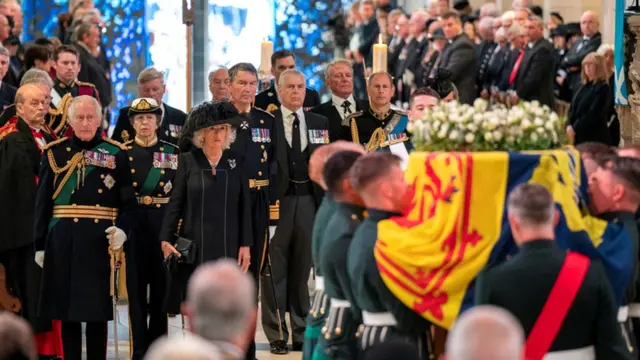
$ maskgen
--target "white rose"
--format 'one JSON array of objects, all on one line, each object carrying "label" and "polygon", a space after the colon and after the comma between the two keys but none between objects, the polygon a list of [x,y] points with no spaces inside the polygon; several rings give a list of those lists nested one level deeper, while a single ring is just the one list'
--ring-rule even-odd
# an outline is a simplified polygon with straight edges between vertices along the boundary
[{"label": "white rose", "polygon": [[545,133],[545,129],[541,127],[540,127],[536,129],[537,132],[541,134],[544,134]]},{"label": "white rose", "polygon": [[439,132],[437,134],[437,138],[441,139],[445,139],[447,136],[447,131],[444,130],[444,128],[441,128]]},{"label": "white rose", "polygon": [[441,127],[440,126],[441,131],[445,131],[443,132],[447,133],[449,132],[449,127],[450,129],[449,123],[445,123],[447,122],[443,123]]},{"label": "white rose", "polygon": [[493,131],[493,137],[495,140],[496,141],[501,141],[501,140],[503,136],[501,132],[499,131]]},{"label": "white rose", "polygon": [[454,131],[453,129],[449,135],[449,139],[452,140],[458,140],[460,136],[460,132],[459,131],[454,129]]},{"label": "white rose", "polygon": [[471,142],[472,144],[475,139],[475,137],[473,133],[467,133],[464,138],[465,142],[470,144]]},{"label": "white rose", "polygon": [[407,123],[407,128],[406,128],[408,132],[413,133],[416,128],[416,126],[415,122],[411,122],[411,121]]},{"label": "white rose", "polygon": [[511,143],[515,142],[515,137],[510,135],[511,136],[509,136],[506,138],[507,142]]},{"label": "white rose", "polygon": [[438,120],[437,120],[432,123],[432,127],[435,129],[437,129],[441,126],[441,122]]},{"label": "white rose", "polygon": [[484,134],[484,137],[485,141],[489,142],[493,141],[493,137],[491,132],[488,132]]},{"label": "white rose", "polygon": [[544,112],[543,109],[539,108],[536,108],[534,111],[535,116],[540,117],[544,116]]},{"label": "white rose", "polygon": [[541,107],[539,106],[541,105],[540,102],[538,100],[534,100],[531,102],[531,106],[535,108]]},{"label": "white rose", "polygon": [[476,123],[481,123],[483,120],[483,115],[478,113],[477,113],[473,115],[473,122]]},{"label": "white rose", "polygon": [[532,133],[530,136],[530,139],[534,142],[538,141],[538,135],[536,133]]},{"label": "white rose", "polygon": [[555,130],[554,132],[552,129],[551,133],[552,137],[554,143],[558,143],[559,140],[558,135]]},{"label": "white rose", "polygon": [[544,120],[542,118],[538,117],[536,117],[534,121],[534,125],[538,127],[540,127],[544,125]]},{"label": "white rose", "polygon": [[554,130],[554,127],[552,123],[550,122],[546,122],[544,126],[547,130],[552,131]]},{"label": "white rose", "polygon": [[476,124],[474,123],[469,123],[466,127],[468,131],[475,132],[479,129],[478,128]]},{"label": "white rose", "polygon": [[531,121],[527,119],[523,119],[520,125],[520,128],[524,130],[530,128],[532,125]]}]

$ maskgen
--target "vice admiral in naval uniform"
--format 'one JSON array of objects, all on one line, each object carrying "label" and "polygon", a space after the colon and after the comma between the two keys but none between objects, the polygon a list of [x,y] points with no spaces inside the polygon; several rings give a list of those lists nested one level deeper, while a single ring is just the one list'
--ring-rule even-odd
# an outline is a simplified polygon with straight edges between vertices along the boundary
[{"label": "vice admiral in naval uniform", "polygon": [[385,72],[376,72],[369,77],[367,90],[370,102],[369,108],[364,111],[359,111],[344,119],[343,126],[350,126],[351,134],[350,140],[363,145],[367,152],[380,151],[390,151],[404,160],[408,158],[408,153],[412,148],[407,130],[407,126],[409,121],[407,116],[403,111],[392,109],[390,102],[395,90],[393,85],[391,76]]},{"label": "vice admiral in naval uniform", "polygon": [[[277,86],[281,74],[287,70],[296,69],[295,56],[291,51],[285,50],[278,50],[271,55],[271,71],[275,78],[274,84],[268,89],[258,94],[255,99],[255,106],[272,113],[280,108],[281,104]],[[321,104],[319,94],[314,89],[306,88],[303,106],[304,111],[306,111]]]},{"label": "vice admiral in naval uniform", "polygon": [[[156,103],[160,105],[161,112],[160,119],[160,123],[157,130],[158,138],[177,145],[179,136],[186,120],[187,115],[182,111],[172,107],[162,101],[164,95],[166,91],[166,85],[164,81],[164,74],[153,67],[149,67],[140,72],[137,80],[140,97],[155,99]],[[136,132],[129,118],[129,107],[122,107],[120,111],[112,137],[116,141],[124,142],[135,139]]]},{"label": "vice admiral in naval uniform", "polygon": [[164,208],[169,201],[178,164],[178,150],[176,146],[158,138],[156,131],[161,121],[162,110],[154,98],[140,98],[134,100],[128,111],[130,121],[135,131],[135,138],[125,143],[127,147],[134,187],[138,202],[136,221],[133,227],[132,240],[125,245],[127,260],[127,283],[132,351],[132,359],[142,359],[151,343],[156,339],[167,333],[167,314],[162,311],[162,303],[165,293],[165,271],[159,237],[164,215]]},{"label": "vice admiral in naval uniform", "polygon": [[89,96],[79,96],[72,101],[69,107],[70,122],[74,135],[51,143],[43,149],[46,153],[42,160],[36,197],[35,224],[35,260],[43,269],[41,292],[40,315],[47,319],[62,320],[64,358],[68,360],[81,360],[83,351],[82,342],[82,323],[86,323],[86,358],[91,359],[105,358],[107,349],[107,322],[113,320],[112,299],[110,295],[111,268],[110,263],[110,249],[116,251],[121,250],[130,233],[137,204],[132,183],[131,171],[125,146],[110,139],[102,137],[99,130],[102,119],[102,110],[98,100]]},{"label": "vice admiral in naval uniform", "polygon": [[[269,178],[276,173],[276,135],[275,120],[273,116],[267,112],[252,106],[258,83],[258,76],[257,71],[251,63],[238,63],[229,69],[231,102],[244,117],[237,128],[237,138],[230,148],[244,155],[244,160],[243,164],[245,173],[248,178],[251,201],[251,216],[254,245],[251,249],[251,260],[250,268],[257,287],[259,284],[259,276],[265,264],[268,244],[268,231],[270,212],[270,199],[274,198],[272,185]],[[255,344],[251,343],[247,358],[253,360],[255,356]]]}]

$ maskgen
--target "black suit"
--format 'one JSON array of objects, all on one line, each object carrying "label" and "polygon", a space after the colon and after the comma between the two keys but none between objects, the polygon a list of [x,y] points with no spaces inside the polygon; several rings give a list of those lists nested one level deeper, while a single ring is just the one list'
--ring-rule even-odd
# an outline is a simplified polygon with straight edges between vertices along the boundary
[{"label": "black suit", "polygon": [[[476,301],[481,304],[489,304],[501,307],[512,313],[519,321],[528,337],[544,305],[566,257],[566,252],[558,247],[555,242],[547,240],[538,240],[523,245],[519,253],[512,259],[483,273],[478,279]],[[583,282],[549,351],[560,351],[580,348],[594,345],[597,359],[628,359],[628,352],[624,346],[617,320],[617,311],[612,290],[601,263],[592,260]]]},{"label": "black suit", "polygon": [[379,35],[380,31],[378,23],[374,15],[368,22],[360,24],[357,30],[360,34],[360,41],[358,51],[364,58],[366,63],[369,67],[372,62],[372,50],[373,44],[377,42]]},{"label": "black suit", "polygon": [[[396,88],[395,102],[408,103],[410,98],[411,90],[415,83],[415,75],[420,67],[420,62],[424,53],[428,47],[428,41],[424,35],[419,38],[412,38],[401,50],[396,63],[393,74]],[[405,71],[409,75],[407,79],[403,78]]]},{"label": "black suit", "polygon": [[[304,341],[305,319],[309,311],[310,303],[307,283],[311,267],[311,234],[315,212],[322,199],[323,190],[308,178],[307,164],[310,156],[318,147],[328,142],[328,121],[324,116],[304,111],[304,122],[300,118],[300,127],[306,123],[308,144],[297,153],[293,147],[295,142],[294,126],[292,126],[291,145],[286,137],[283,113],[279,110],[274,113],[278,141],[276,145],[276,196],[279,202],[279,218],[278,225],[269,247],[269,251],[272,267],[271,272],[272,282],[263,276],[262,289],[262,323],[265,334],[270,343],[280,340],[288,341],[289,333],[284,318],[286,312],[290,313],[292,328],[292,339],[294,344],[300,344]],[[276,303],[274,303],[272,281],[274,285],[281,317],[277,320],[276,311]],[[280,339],[278,329],[280,323],[282,327],[284,339]],[[304,134],[300,130],[300,139]]]},{"label": "black suit", "polygon": [[589,82],[578,89],[571,103],[568,114],[568,124],[572,126],[575,132],[575,145],[586,142],[598,142],[609,145],[611,141],[609,134],[607,118],[610,92],[609,87],[606,82],[601,82],[597,83]]},{"label": "black suit", "polygon": [[[157,130],[158,138],[176,145],[181,131],[181,130],[185,123],[187,116],[185,113],[164,103],[163,102],[164,110],[163,120]],[[128,112],[131,107],[127,106],[120,109],[117,121],[111,138],[122,143],[135,138],[135,131],[129,118]]]},{"label": "black suit", "polygon": [[476,56],[477,78],[477,85],[479,90],[482,91],[485,75],[488,70],[490,60],[495,49],[497,45],[495,42],[491,41],[483,40],[480,44],[476,46]]},{"label": "black suit", "polygon": [[[273,114],[275,110],[279,109],[281,105],[278,95],[274,84],[270,88],[260,93],[256,97],[254,106],[269,112]],[[320,97],[316,90],[310,88],[306,88],[305,98],[303,104],[303,109],[308,110],[319,105],[320,103]],[[275,106],[275,109],[272,107]]]},{"label": "black suit", "polygon": [[[332,100],[330,100],[312,109],[311,112],[324,116],[328,119],[330,141],[332,142],[340,140],[346,140],[349,138],[345,136],[345,131],[350,132],[349,126],[343,126],[344,119],[341,117],[340,113],[334,104]],[[361,111],[368,108],[368,103],[360,100],[355,100],[355,105],[356,111]]]},{"label": "black suit", "polygon": [[589,38],[584,37],[575,42],[573,46],[569,50],[563,59],[561,65],[561,69],[567,73],[563,87],[568,86],[573,96],[575,95],[581,84],[581,80],[580,78],[582,62],[589,53],[597,51],[600,46],[602,41],[600,32]]},{"label": "black suit", "polygon": [[79,53],[81,67],[80,72],[77,77],[78,81],[88,82],[94,85],[98,91],[100,102],[103,108],[108,106],[111,102],[112,98],[111,84],[106,72],[89,51],[83,46],[77,43],[73,44]]},{"label": "black suit", "polygon": [[491,91],[492,88],[497,88],[501,79],[502,70],[505,64],[509,52],[508,45],[505,45],[505,47],[499,48],[494,49],[493,53],[489,59],[487,71],[484,73],[482,89],[483,90]]},{"label": "black suit", "polygon": [[451,80],[455,85],[459,93],[459,103],[472,104],[476,96],[476,55],[475,44],[469,39],[467,35],[463,33],[457,36],[447,45],[442,54],[442,58],[440,64],[440,68],[446,69],[452,72]]},{"label": "black suit", "polygon": [[538,100],[542,104],[553,108],[554,99],[553,92],[553,86],[555,79],[555,63],[553,47],[545,38],[539,38],[530,49],[527,45],[526,51],[519,68],[513,86],[519,98],[528,101]]},{"label": "black suit", "polygon": [[3,109],[13,104],[14,104],[17,89],[13,86],[3,81],[0,85],[0,108]]}]

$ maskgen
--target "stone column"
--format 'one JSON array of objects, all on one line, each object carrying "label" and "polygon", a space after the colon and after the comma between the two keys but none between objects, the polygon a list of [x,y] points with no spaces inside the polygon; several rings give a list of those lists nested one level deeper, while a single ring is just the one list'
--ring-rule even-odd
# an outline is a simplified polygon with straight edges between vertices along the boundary
[{"label": "stone column", "polygon": [[618,112],[619,119],[621,126],[621,136],[625,144],[636,144],[640,143],[640,46],[638,46],[640,39],[640,15],[635,15],[628,18],[629,27],[632,35],[624,40],[635,43],[635,49],[633,54],[633,58],[629,66],[627,77],[627,87],[629,91],[630,89],[628,98],[630,106],[626,107],[616,107]]}]

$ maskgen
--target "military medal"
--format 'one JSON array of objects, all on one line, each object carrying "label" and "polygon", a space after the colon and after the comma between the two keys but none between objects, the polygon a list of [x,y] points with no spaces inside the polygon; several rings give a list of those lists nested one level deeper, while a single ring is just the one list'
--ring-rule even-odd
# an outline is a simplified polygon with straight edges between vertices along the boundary
[{"label": "military medal", "polygon": [[253,128],[252,131],[252,140],[253,142],[262,143],[267,143],[271,142],[270,136],[269,129],[261,128]]},{"label": "military medal", "polygon": [[178,158],[177,154],[170,154],[164,153],[154,152],[153,157],[153,164],[154,168],[166,168],[176,170],[178,166]]},{"label": "military medal", "polygon": [[329,143],[329,139],[328,130],[308,130],[309,136],[309,142],[312,144],[325,144]]},{"label": "military medal", "polygon": [[234,159],[228,159],[228,163],[231,169],[234,169],[236,166],[236,160]]},{"label": "military medal", "polygon": [[178,125],[173,124],[169,124],[169,129],[171,136],[175,138],[179,137],[180,132],[182,127]]},{"label": "military medal", "polygon": [[111,175],[107,175],[103,181],[103,182],[105,185],[109,190],[115,185],[115,180]]},{"label": "military medal", "polygon": [[249,127],[249,125],[247,121],[243,121],[240,126],[241,129],[243,130],[247,130]]},{"label": "military medal", "polygon": [[167,194],[171,191],[172,187],[172,185],[171,181],[168,181],[163,188],[165,194]]},{"label": "military medal", "polygon": [[[96,152],[90,151],[84,151],[84,160],[86,165],[107,168],[111,169],[115,169],[116,165],[115,155],[110,155],[107,153]],[[107,150],[101,149],[99,151],[105,151]]]}]

